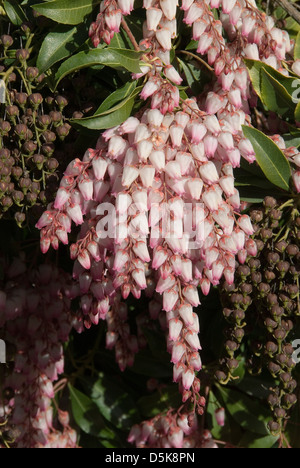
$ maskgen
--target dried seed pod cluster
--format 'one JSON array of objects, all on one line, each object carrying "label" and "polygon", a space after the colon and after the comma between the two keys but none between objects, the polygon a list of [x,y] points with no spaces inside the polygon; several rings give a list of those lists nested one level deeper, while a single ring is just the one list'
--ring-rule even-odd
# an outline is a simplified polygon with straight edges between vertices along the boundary
[{"label": "dried seed pod cluster", "polygon": [[253,238],[255,242],[258,254],[253,257],[243,258],[243,253],[239,257],[240,262],[234,284],[230,286],[225,283],[222,290],[225,316],[230,325],[227,331],[228,339],[225,344],[227,355],[222,361],[222,369],[218,372],[216,377],[223,382],[230,378],[231,367],[239,366],[235,355],[245,334],[244,330],[247,324],[247,336],[251,337],[251,355],[248,363],[250,371],[255,374],[260,373],[263,368],[267,368],[275,381],[268,400],[274,417],[269,426],[271,432],[278,433],[283,429],[291,408],[298,401],[295,392],[298,383],[293,379],[293,370],[296,364],[292,357],[295,350],[292,345],[294,326],[300,315],[299,288],[300,256],[300,218],[298,209],[293,200],[286,203],[279,203],[274,198],[268,197],[264,200],[264,205],[257,208],[252,208],[250,213],[255,231]]}]

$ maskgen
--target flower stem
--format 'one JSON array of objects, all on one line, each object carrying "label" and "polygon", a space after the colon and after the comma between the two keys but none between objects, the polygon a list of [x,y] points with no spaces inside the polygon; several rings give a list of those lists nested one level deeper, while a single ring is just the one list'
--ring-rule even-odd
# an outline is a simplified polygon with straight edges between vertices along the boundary
[{"label": "flower stem", "polygon": [[136,51],[140,52],[140,49],[138,44],[126,21],[123,16],[122,21],[122,26],[124,30],[127,34],[133,46]]}]

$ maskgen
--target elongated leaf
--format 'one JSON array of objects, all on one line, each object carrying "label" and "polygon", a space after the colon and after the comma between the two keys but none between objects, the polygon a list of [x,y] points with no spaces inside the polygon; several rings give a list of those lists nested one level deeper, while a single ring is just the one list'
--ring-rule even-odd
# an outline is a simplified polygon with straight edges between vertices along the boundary
[{"label": "elongated leaf", "polygon": [[262,68],[261,71],[261,89],[262,99],[263,103],[269,111],[275,112],[285,117],[289,117],[293,118],[295,110],[295,104],[292,96],[281,83],[274,78],[269,72]]},{"label": "elongated leaf", "polygon": [[203,89],[200,83],[200,78],[202,73],[201,70],[191,63],[187,63],[182,60],[178,59],[186,78],[186,80],[193,93],[197,95],[201,93]]},{"label": "elongated leaf", "polygon": [[101,3],[101,0],[54,0],[43,3],[40,3],[32,6],[32,8],[44,16],[53,20],[61,24],[76,25],[83,22],[87,15],[89,15],[93,10],[95,6]]},{"label": "elongated leaf", "polygon": [[296,60],[300,59],[300,30],[299,32],[296,39],[294,51],[294,59]]},{"label": "elongated leaf", "polygon": [[240,444],[239,444],[241,448],[256,449],[266,449],[274,447],[279,438],[271,435],[263,437],[258,437],[256,436],[258,435],[247,432],[243,437],[240,442]]},{"label": "elongated leaf", "polygon": [[7,14],[11,22],[15,25],[19,26],[21,25],[28,20],[27,17],[19,3],[15,0],[4,0],[4,7]]},{"label": "elongated leaf", "polygon": [[42,43],[37,61],[37,66],[42,74],[46,71],[53,65],[59,61],[72,55],[84,42],[87,38],[87,28],[84,23],[78,26],[72,27],[64,25],[60,25],[48,34]]},{"label": "elongated leaf", "polygon": [[244,60],[249,72],[253,87],[260,98],[263,102],[262,91],[262,70],[264,70],[275,80],[280,83],[280,85],[284,87],[286,91],[291,97],[295,97],[295,105],[297,100],[300,96],[297,96],[297,91],[300,87],[300,80],[296,79],[292,77],[288,77],[282,74],[270,66],[262,62],[248,59],[244,59]]},{"label": "elongated leaf", "polygon": [[272,140],[258,130],[250,127],[243,126],[244,135],[251,141],[256,154],[256,158],[258,163],[268,180],[285,191],[289,191],[289,184],[291,176],[291,168],[288,161],[282,152]]},{"label": "elongated leaf", "polygon": [[107,48],[105,49],[91,49],[88,51],[84,51],[79,53],[65,61],[58,70],[55,79],[56,77],[57,84],[67,75],[83,68],[90,67],[96,65],[102,65],[114,68],[122,68],[134,73],[140,73],[140,61],[141,53],[131,50]]},{"label": "elongated leaf", "polygon": [[97,406],[90,398],[81,392],[70,385],[69,386],[70,396],[72,408],[72,413],[75,420],[78,425],[85,433],[90,434],[97,437],[102,437],[108,439],[114,439],[114,433],[107,427],[105,422],[101,415]]},{"label": "elongated leaf", "polygon": [[140,421],[140,416],[134,400],[119,384],[109,377],[103,374],[99,374],[99,378],[94,385],[92,391],[92,399],[99,409],[103,416],[115,426],[120,429],[128,431],[135,424]]},{"label": "elongated leaf", "polygon": [[101,114],[102,113],[110,109],[116,104],[118,103],[132,94],[136,87],[137,83],[138,82],[134,81],[126,84],[126,85],[112,93],[107,99],[103,102],[95,113],[95,115]]},{"label": "elongated leaf", "polygon": [[167,411],[171,407],[175,408],[180,406],[180,397],[176,391],[176,386],[172,385],[167,387],[160,391],[150,395],[145,396],[140,399],[137,404],[144,418],[150,418],[155,416],[159,413]]},{"label": "elongated leaf", "polygon": [[232,389],[222,387],[218,385],[217,396],[220,402],[222,401],[227,410],[235,421],[243,428],[255,434],[259,434],[263,436],[270,436],[269,432],[267,428],[267,423],[269,419],[269,411],[256,400],[254,400],[242,393]]},{"label": "elongated leaf", "polygon": [[99,130],[111,128],[121,124],[130,116],[134,105],[136,96],[140,93],[142,87],[139,87],[128,97],[119,104],[108,110],[100,114],[85,118],[81,119],[75,119],[71,120],[71,123],[87,128],[91,130]]},{"label": "elongated leaf", "polygon": [[295,120],[296,122],[300,122],[300,102],[299,102],[296,107],[295,112]]}]

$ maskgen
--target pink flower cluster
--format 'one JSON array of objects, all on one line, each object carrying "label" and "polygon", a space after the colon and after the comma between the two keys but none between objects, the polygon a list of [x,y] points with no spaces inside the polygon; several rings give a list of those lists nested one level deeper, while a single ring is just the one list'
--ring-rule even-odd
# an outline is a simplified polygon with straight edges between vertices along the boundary
[{"label": "pink flower cluster", "polygon": [[128,441],[133,444],[138,448],[155,448],[172,449],[214,448],[218,448],[209,431],[202,431],[198,424],[197,416],[193,413],[171,411],[166,414],[160,414],[151,420],[146,421],[139,425],[134,426],[129,434]]},{"label": "pink flower cluster", "polygon": [[101,2],[100,9],[100,13],[98,14],[96,22],[92,23],[90,29],[89,33],[95,47],[99,45],[101,40],[104,40],[109,45],[114,35],[114,34],[119,32],[123,14],[124,15],[129,15],[134,7],[134,0],[105,0]]},{"label": "pink flower cluster", "polygon": [[7,347],[14,349],[14,361],[9,370],[4,371],[4,380],[1,384],[0,407],[0,417],[15,434],[14,446],[18,448],[36,448],[40,447],[59,448],[76,447],[77,434],[70,427],[67,413],[59,411],[59,421],[61,429],[57,430],[54,425],[52,400],[55,395],[54,384],[64,369],[63,343],[67,341],[72,327],[70,312],[70,302],[65,297],[63,286],[66,281],[65,274],[49,265],[41,265],[37,271],[28,272],[26,264],[21,259],[15,259],[9,267],[3,266],[7,277],[0,292],[0,315],[1,337],[5,340]]}]

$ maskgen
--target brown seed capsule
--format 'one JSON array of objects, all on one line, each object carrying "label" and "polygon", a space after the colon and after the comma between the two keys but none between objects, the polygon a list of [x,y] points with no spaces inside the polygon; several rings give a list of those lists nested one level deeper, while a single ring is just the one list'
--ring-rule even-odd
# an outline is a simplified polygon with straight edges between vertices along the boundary
[{"label": "brown seed capsule", "polygon": [[250,295],[253,291],[253,288],[251,284],[245,283],[240,286],[240,288],[242,293],[246,295]]},{"label": "brown seed capsule", "polygon": [[37,194],[30,192],[26,194],[26,199],[28,203],[32,206],[36,203],[37,199]]},{"label": "brown seed capsule", "polygon": [[39,69],[35,67],[28,67],[26,71],[26,76],[29,81],[34,81],[39,75]]},{"label": "brown seed capsule", "polygon": [[226,365],[228,369],[231,373],[235,371],[239,366],[239,362],[235,359],[229,359],[226,361]]},{"label": "brown seed capsule", "polygon": [[268,402],[271,407],[273,408],[278,405],[280,404],[280,400],[278,396],[274,394],[270,394],[268,398]]},{"label": "brown seed capsule", "polygon": [[21,228],[26,219],[26,217],[24,213],[18,212],[16,213],[15,214],[15,219],[19,227]]},{"label": "brown seed capsule", "polygon": [[275,250],[276,250],[281,253],[285,252],[286,248],[288,247],[288,243],[284,241],[282,241],[275,244]]},{"label": "brown seed capsule", "polygon": [[11,127],[10,123],[6,121],[2,121],[1,123],[0,121],[0,135],[4,136],[8,134],[10,132],[11,128]]},{"label": "brown seed capsule", "polygon": [[273,252],[269,252],[267,256],[267,260],[269,265],[272,266],[276,265],[280,260],[280,257],[278,253]]},{"label": "brown seed capsule", "polygon": [[43,132],[43,135],[42,135],[46,143],[52,143],[56,140],[56,136],[55,133],[49,130],[45,130],[47,131]]},{"label": "brown seed capsule", "polygon": [[23,152],[27,154],[33,154],[36,150],[38,145],[31,140],[25,142],[22,148]]},{"label": "brown seed capsule", "polygon": [[43,98],[41,94],[39,93],[34,93],[28,97],[28,101],[31,106],[35,109],[37,109],[43,102]]},{"label": "brown seed capsule", "polygon": [[8,117],[18,117],[19,115],[19,108],[17,106],[13,105],[9,106],[6,107],[6,112]]},{"label": "brown seed capsule", "polygon": [[13,201],[11,197],[7,196],[5,196],[1,201],[1,203],[3,207],[4,211],[6,211],[13,205]]},{"label": "brown seed capsule", "polygon": [[276,343],[269,341],[268,343],[267,341],[266,348],[267,352],[271,355],[274,355],[278,350],[278,345]]},{"label": "brown seed capsule", "polygon": [[291,244],[289,246],[288,244],[286,251],[289,256],[289,257],[293,258],[295,256],[299,253],[299,247],[297,245]]},{"label": "brown seed capsule", "polygon": [[68,104],[68,100],[63,96],[57,96],[56,98],[56,102],[61,112]]},{"label": "brown seed capsule", "polygon": [[277,419],[282,420],[280,419],[284,419],[288,416],[287,415],[286,411],[282,408],[276,408],[274,412],[275,415]]},{"label": "brown seed capsule", "polygon": [[227,375],[222,371],[217,371],[215,375],[216,379],[220,382],[222,382],[226,381],[227,377]]},{"label": "brown seed capsule", "polygon": [[57,160],[53,158],[50,158],[47,162],[47,167],[50,172],[55,172],[59,166],[59,164]]},{"label": "brown seed capsule", "polygon": [[55,124],[61,123],[61,122],[63,118],[62,113],[57,111],[51,111],[49,114],[50,117],[52,122]]},{"label": "brown seed capsule", "polygon": [[260,233],[261,240],[264,242],[266,242],[270,239],[272,238],[273,234],[272,230],[268,229],[262,229]]},{"label": "brown seed capsule", "polygon": [[295,405],[297,402],[297,396],[295,394],[291,394],[289,395],[285,395],[283,399],[284,403],[284,404],[287,408],[288,409]]},{"label": "brown seed capsule", "polygon": [[54,147],[53,143],[48,143],[50,144],[46,144],[42,145],[42,150],[43,154],[47,157],[51,157],[53,154],[55,150],[55,145]]},{"label": "brown seed capsule", "polygon": [[32,182],[31,189],[32,192],[37,194],[37,196],[40,192],[40,183],[38,182]]},{"label": "brown seed capsule", "polygon": [[275,280],[276,278],[276,274],[272,271],[268,270],[264,272],[264,276],[266,281],[270,283],[271,282]]},{"label": "brown seed capsule", "polygon": [[266,208],[271,209],[275,208],[277,204],[277,202],[275,198],[271,197],[267,197],[265,198],[263,203]]},{"label": "brown seed capsule", "polygon": [[268,318],[265,320],[265,324],[269,331],[271,332],[277,328],[278,326],[277,322],[271,319],[272,318]]},{"label": "brown seed capsule", "polygon": [[73,119],[81,119],[85,116],[84,115],[82,112],[76,111],[75,111],[72,116]]},{"label": "brown seed capsule", "polygon": [[34,163],[40,171],[43,167],[43,166],[45,159],[43,155],[39,154],[35,154],[32,159]]},{"label": "brown seed capsule", "polygon": [[28,96],[26,93],[17,93],[15,97],[15,100],[23,109],[27,102]]},{"label": "brown seed capsule", "polygon": [[276,434],[277,435],[280,431],[280,424],[279,426],[278,422],[274,421],[270,421],[268,424],[269,429],[272,434]]},{"label": "brown seed capsule", "polygon": [[16,191],[12,193],[12,197],[15,203],[19,205],[20,204],[22,203],[24,199],[24,195],[23,193],[19,191]]},{"label": "brown seed capsule", "polygon": [[264,250],[265,244],[262,240],[258,239],[255,240],[256,243],[258,252],[262,252]]},{"label": "brown seed capsule", "polygon": [[24,62],[29,59],[30,55],[30,54],[29,50],[25,49],[20,49],[16,51],[16,59],[20,61],[21,63]]},{"label": "brown seed capsule", "polygon": [[282,328],[278,328],[278,329],[274,331],[274,335],[275,339],[279,341],[283,341],[286,337],[287,336],[287,332]]},{"label": "brown seed capsule", "polygon": [[23,124],[17,124],[15,128],[15,134],[22,140],[23,140],[27,139],[28,135],[28,130],[29,130],[27,126]]},{"label": "brown seed capsule", "polygon": [[261,267],[261,263],[259,259],[251,258],[249,261],[249,266],[251,270],[251,271],[255,271],[257,270]]},{"label": "brown seed capsule", "polygon": [[287,362],[288,361],[288,357],[283,353],[280,354],[276,356],[276,360],[280,366],[281,364],[282,368]]},{"label": "brown seed capsule", "polygon": [[271,313],[273,317],[275,320],[283,316],[284,314],[284,309],[278,305],[274,305],[273,307],[272,305]]},{"label": "brown seed capsule", "polygon": [[14,41],[13,38],[9,35],[2,35],[0,39],[2,44],[6,50],[7,49],[9,48],[13,45]]},{"label": "brown seed capsule", "polygon": [[63,140],[69,135],[71,128],[72,127],[68,124],[66,124],[59,126],[56,130],[57,134],[61,140]]},{"label": "brown seed capsule", "polygon": [[276,364],[278,363],[273,362],[269,362],[268,367],[269,370],[271,374],[275,375],[279,373],[281,369],[280,365]]}]

